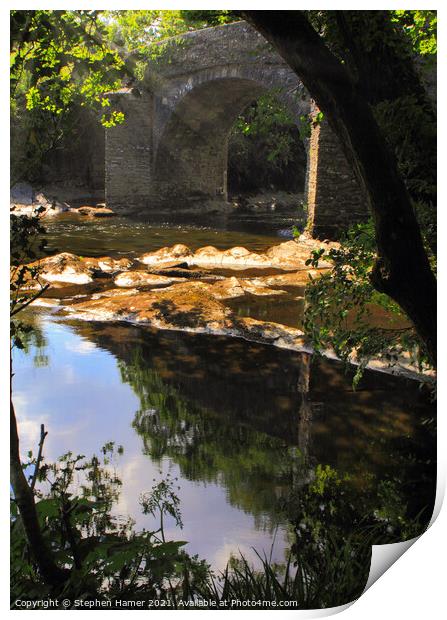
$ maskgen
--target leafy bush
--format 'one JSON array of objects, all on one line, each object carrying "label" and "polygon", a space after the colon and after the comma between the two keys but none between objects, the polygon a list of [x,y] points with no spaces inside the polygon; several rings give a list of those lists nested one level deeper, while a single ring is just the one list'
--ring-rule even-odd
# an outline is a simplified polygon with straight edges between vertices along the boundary
[{"label": "leafy bush", "polygon": [[58,588],[50,587],[42,578],[30,554],[14,499],[11,500],[11,587],[12,607],[17,599],[32,601],[46,598],[108,601],[112,607],[119,601],[158,601],[160,608],[182,609],[194,607],[236,608],[232,603],[235,599],[244,602],[243,608],[259,608],[258,600],[266,602],[263,608],[278,607],[280,602],[288,602],[284,607],[306,609],[340,605],[355,599],[361,594],[368,576],[371,544],[400,540],[420,534],[422,527],[419,519],[407,518],[400,494],[392,481],[380,482],[376,495],[366,492],[361,503],[347,476],[341,476],[329,466],[317,465],[312,480],[304,487],[294,490],[282,507],[293,528],[295,541],[285,564],[277,565],[265,556],[258,555],[261,568],[255,569],[243,555],[230,558],[225,570],[216,576],[206,561],[186,553],[183,541],[165,540],[164,519],[169,513],[178,527],[183,527],[175,480],[169,475],[154,484],[150,492],[141,495],[140,502],[144,514],[150,515],[159,523],[154,529],[135,532],[133,520],[115,515],[113,508],[119,496],[121,482],[116,472],[116,460],[123,448],[109,441],[97,456],[87,459],[81,455],[65,454],[54,463],[46,464],[39,453],[37,457],[30,453],[23,469],[30,474],[30,484],[37,480],[36,506],[42,532],[58,564],[67,570],[67,580]]},{"label": "leafy bush", "polygon": [[122,78],[126,73],[125,63],[106,41],[104,24],[99,20],[99,11],[12,10],[11,15],[11,47],[10,92],[12,139],[11,175],[13,184],[21,179],[36,180],[39,176],[45,155],[61,144],[62,140],[77,126],[83,108],[90,108],[99,113],[105,126],[122,123],[124,118],[120,112],[112,109],[110,100],[104,94],[120,87]]},{"label": "leafy bush", "polygon": [[10,332],[12,344],[18,348],[24,348],[34,329],[31,323],[19,320],[16,315],[46,291],[49,285],[39,281],[39,266],[26,264],[40,257],[46,252],[46,242],[42,235],[46,232],[39,219],[44,209],[41,207],[36,209],[32,217],[10,215]]},{"label": "leafy bush", "polygon": [[422,370],[429,367],[428,361],[424,348],[413,327],[398,305],[387,296],[376,291],[372,285],[369,277],[376,257],[376,247],[373,225],[371,221],[365,224],[357,224],[348,231],[337,248],[315,250],[305,264],[317,268],[321,260],[332,262],[332,268],[315,279],[311,278],[306,290],[306,301],[304,321],[305,332],[310,338],[317,352],[326,349],[333,349],[340,358],[347,363],[355,357],[358,367],[354,380],[354,386],[358,383],[366,366],[371,359],[381,359],[391,366],[397,363],[400,356],[405,355]]},{"label": "leafy bush", "polygon": [[46,464],[30,454],[25,469],[31,467],[40,485],[40,490],[35,492],[37,499],[36,505],[41,529],[57,563],[70,572],[68,578],[58,592],[47,585],[40,575],[29,553],[21,522],[13,498],[11,502],[11,599],[39,600],[49,595],[57,598],[82,599],[98,598],[113,601],[118,599],[169,600],[174,603],[179,596],[188,597],[191,589],[208,577],[209,568],[206,563],[188,555],[182,548],[187,542],[166,540],[163,525],[164,514],[174,515],[178,526],[182,526],[177,497],[173,488],[174,481],[169,477],[155,484],[150,493],[141,497],[143,512],[159,519],[159,528],[135,533],[132,519],[123,519],[113,514],[112,507],[118,498],[121,484],[114,467],[114,457],[123,451],[110,442],[101,448],[101,456],[87,459],[82,455],[75,456],[70,452],[60,457],[56,463]]}]

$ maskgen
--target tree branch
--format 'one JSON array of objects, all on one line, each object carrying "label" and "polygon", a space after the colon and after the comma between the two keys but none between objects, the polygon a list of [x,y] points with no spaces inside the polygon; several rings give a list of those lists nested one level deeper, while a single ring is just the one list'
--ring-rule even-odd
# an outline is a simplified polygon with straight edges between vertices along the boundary
[{"label": "tree branch", "polygon": [[30,487],[33,492],[35,487],[42,459],[42,455],[43,445],[48,432],[45,432],[45,428],[44,424],[41,424],[41,432],[38,451],[35,468],[31,482]]},{"label": "tree branch", "polygon": [[50,286],[50,284],[47,284],[43,286],[43,287],[40,291],[35,294],[28,300],[13,310],[11,311],[10,316],[12,317],[14,316],[41,296]]}]

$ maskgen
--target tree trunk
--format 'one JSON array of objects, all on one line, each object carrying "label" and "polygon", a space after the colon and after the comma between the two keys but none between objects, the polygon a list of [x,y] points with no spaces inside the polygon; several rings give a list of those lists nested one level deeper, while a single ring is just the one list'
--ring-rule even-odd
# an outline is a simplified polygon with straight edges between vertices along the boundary
[{"label": "tree trunk", "polygon": [[22,468],[19,451],[19,440],[13,403],[11,398],[10,405],[10,475],[12,487],[30,549],[39,570],[45,582],[53,586],[60,586],[68,578],[68,571],[62,569],[57,566],[46,543],[43,538],[38,519],[33,492],[28,484]]},{"label": "tree trunk", "polygon": [[317,103],[340,140],[344,151],[367,198],[375,224],[378,257],[371,276],[372,283],[378,291],[386,293],[397,302],[410,318],[426,348],[431,362],[436,366],[436,282],[424,249],[420,231],[408,192],[398,171],[395,159],[388,148],[367,101],[344,67],[325,45],[322,38],[315,32],[302,11],[247,11],[242,14],[270,41],[299,77]]}]

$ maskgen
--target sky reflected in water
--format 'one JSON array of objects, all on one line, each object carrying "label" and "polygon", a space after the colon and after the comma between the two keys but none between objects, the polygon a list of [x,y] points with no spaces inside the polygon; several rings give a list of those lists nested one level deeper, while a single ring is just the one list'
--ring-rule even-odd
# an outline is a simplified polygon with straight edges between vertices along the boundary
[{"label": "sky reflected in water", "polygon": [[[215,483],[188,480],[181,475],[179,466],[166,456],[158,463],[142,453],[142,441],[131,425],[140,402],[130,386],[122,382],[116,359],[112,354],[75,333],[68,326],[45,320],[42,326],[47,343],[45,351],[50,363],[45,367],[36,367],[33,362],[34,350],[27,355],[19,351],[15,353],[14,397],[21,441],[21,452],[24,456],[28,450],[36,450],[42,422],[49,432],[45,444],[44,455],[49,462],[68,451],[88,456],[99,451],[103,444],[111,440],[124,446],[124,453],[118,462],[118,472],[123,482],[122,492],[116,510],[119,514],[133,516],[137,529],[155,525],[149,517],[142,515],[138,500],[141,493],[148,490],[161,478],[160,471],[179,478],[181,507],[185,529],[179,530],[167,519],[166,535],[178,540],[188,540],[188,551],[206,559],[217,569],[224,569],[231,552],[236,555],[239,550],[248,558],[255,560],[253,549],[269,554],[273,539],[269,532],[256,529],[252,515],[232,506],[228,501],[226,488]],[[273,558],[278,561],[284,560],[284,529],[280,529],[276,537]]]}]

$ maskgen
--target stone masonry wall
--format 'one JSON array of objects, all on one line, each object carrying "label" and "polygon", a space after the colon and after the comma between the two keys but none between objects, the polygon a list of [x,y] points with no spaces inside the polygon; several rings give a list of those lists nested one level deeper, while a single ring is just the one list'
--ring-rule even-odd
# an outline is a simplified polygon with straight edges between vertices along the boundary
[{"label": "stone masonry wall", "polygon": [[306,187],[308,214],[307,233],[316,238],[335,239],[352,224],[366,220],[368,216],[366,200],[345,157],[338,139],[325,120],[320,124],[312,127],[308,148],[308,165]]},{"label": "stone masonry wall", "polygon": [[152,137],[153,115],[153,98],[151,94],[123,91],[114,95],[115,105],[125,113],[125,122],[106,131],[105,150],[106,167],[105,172],[106,201],[109,206],[122,213],[131,212],[147,203],[152,187],[152,170],[153,150]]},{"label": "stone masonry wall", "polygon": [[199,136],[190,134],[185,129],[186,135],[190,138],[187,142],[179,141],[183,148],[177,150],[171,149],[165,144],[161,143],[157,157],[161,162],[157,168],[151,200],[151,205],[159,207],[169,204],[171,209],[186,208],[204,201],[226,200],[226,188],[227,142],[225,138],[213,140],[213,136],[207,135],[203,139]]},{"label": "stone masonry wall", "polygon": [[51,185],[58,186],[70,186],[85,190],[86,194],[101,196],[104,190],[105,178],[104,154],[105,144],[105,132],[98,115],[90,109],[80,108],[77,112],[77,124],[70,133],[57,148],[45,155],[43,162],[40,181],[43,186]]}]

